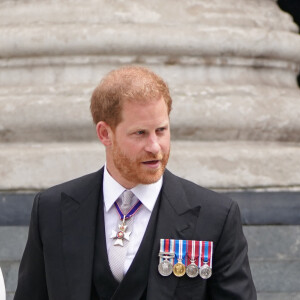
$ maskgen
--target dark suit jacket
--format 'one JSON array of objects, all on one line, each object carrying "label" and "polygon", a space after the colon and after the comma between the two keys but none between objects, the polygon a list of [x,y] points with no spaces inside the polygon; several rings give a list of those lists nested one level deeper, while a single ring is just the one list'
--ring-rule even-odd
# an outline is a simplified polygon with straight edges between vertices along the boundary
[{"label": "dark suit jacket", "polygon": [[[252,279],[247,256],[247,243],[243,234],[238,206],[235,202],[216,193],[200,187],[190,182],[180,178],[166,171],[164,175],[163,185],[160,196],[160,204],[155,228],[147,228],[146,234],[151,230],[155,230],[153,244],[145,246],[152,247],[150,257],[150,267],[143,282],[136,281],[137,286],[144,285],[148,300],[185,299],[256,300],[256,293]],[[18,285],[14,300],[89,300],[91,296],[96,220],[98,206],[103,200],[102,185],[103,169],[97,172],[51,188],[37,195],[34,202],[28,239],[20,267]],[[157,271],[158,262],[159,242],[160,238],[165,238],[213,241],[213,274],[210,279],[204,280],[198,276],[192,279],[186,276],[179,278],[172,275],[163,278]],[[140,295],[136,295],[133,287],[129,285],[130,279],[126,279],[129,283],[123,287],[124,294],[116,296],[112,299],[135,300],[140,299]],[[143,268],[143,257],[139,253],[134,260],[124,280],[136,271]],[[141,247],[148,241],[143,239]],[[107,255],[102,258],[107,261]]]}]

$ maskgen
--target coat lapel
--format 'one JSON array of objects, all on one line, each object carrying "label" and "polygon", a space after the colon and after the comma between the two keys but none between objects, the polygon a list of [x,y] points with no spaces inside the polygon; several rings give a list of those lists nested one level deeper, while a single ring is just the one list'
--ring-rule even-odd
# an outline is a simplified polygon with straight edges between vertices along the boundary
[{"label": "coat lapel", "polygon": [[68,285],[69,295],[68,299],[77,300],[89,300],[91,291],[92,281],[93,261],[96,223],[100,191],[102,191],[102,186],[103,170],[83,178],[81,183],[76,185],[66,193],[62,193],[61,198],[62,237],[62,245],[64,260],[64,264]]},{"label": "coat lapel", "polygon": [[199,203],[197,206],[193,206],[189,203],[184,190],[179,179],[168,171],[165,171],[160,206],[158,216],[156,232],[154,241],[149,276],[147,296],[147,299],[172,299],[179,279],[173,275],[166,277],[164,277],[159,274],[157,269],[159,260],[158,258],[160,239],[182,239],[186,240],[193,239],[196,224],[200,210]]}]

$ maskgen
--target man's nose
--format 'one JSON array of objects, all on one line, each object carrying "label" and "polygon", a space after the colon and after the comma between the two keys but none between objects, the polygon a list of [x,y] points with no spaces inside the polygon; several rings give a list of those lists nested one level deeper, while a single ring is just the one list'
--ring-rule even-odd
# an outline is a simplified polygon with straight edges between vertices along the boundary
[{"label": "man's nose", "polygon": [[146,151],[155,154],[159,153],[161,149],[160,150],[160,146],[158,140],[156,136],[149,136],[148,141],[147,139],[147,144],[145,148]]}]

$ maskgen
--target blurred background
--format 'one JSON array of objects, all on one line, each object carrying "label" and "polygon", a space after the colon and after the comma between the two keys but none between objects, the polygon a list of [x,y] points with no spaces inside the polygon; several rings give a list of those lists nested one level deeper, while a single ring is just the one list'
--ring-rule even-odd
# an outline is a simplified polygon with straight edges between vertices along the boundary
[{"label": "blurred background", "polygon": [[197,0],[181,1],[109,0],[67,1],[10,0],[0,2],[0,263],[5,279],[8,300],[12,299],[16,287],[19,262],[26,242],[33,196],[39,191],[58,183],[98,170],[104,164],[104,150],[97,139],[89,111],[89,102],[92,91],[105,73],[126,63],[149,67],[162,76],[169,85],[174,103],[171,115],[172,147],[168,168],[177,174],[206,187],[228,195],[238,202],[242,213],[245,234],[248,240],[250,262],[259,300],[300,300],[300,96],[299,89],[300,51],[299,22],[299,1],[249,0]]}]

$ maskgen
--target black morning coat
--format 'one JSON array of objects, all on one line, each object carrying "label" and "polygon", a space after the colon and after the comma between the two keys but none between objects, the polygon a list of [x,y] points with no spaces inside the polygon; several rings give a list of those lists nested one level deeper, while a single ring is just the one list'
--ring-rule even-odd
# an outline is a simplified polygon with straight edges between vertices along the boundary
[{"label": "black morning coat", "polygon": [[[105,241],[105,233],[103,215],[103,194],[102,190],[103,168],[97,172],[53,187],[37,195],[34,201],[28,239],[19,270],[18,284],[14,300],[138,300],[142,299],[153,300],[189,300],[256,300],[256,293],[249,266],[247,251],[247,243],[242,230],[239,208],[235,202],[221,195],[178,177],[166,170],[163,177],[163,186],[153,211],[140,247],[128,271],[120,285],[114,278],[109,267]],[[160,275],[158,270],[160,243],[161,238],[204,241],[213,241],[213,262],[211,278],[205,280],[200,277],[190,278],[186,275],[177,278],[174,274],[166,277]]]}]

